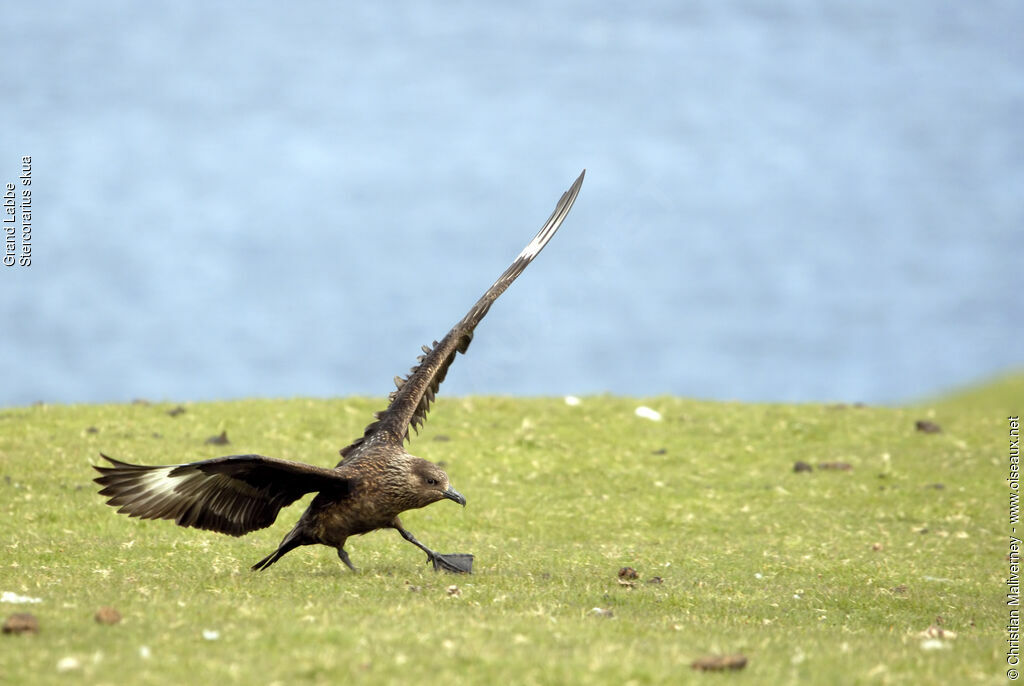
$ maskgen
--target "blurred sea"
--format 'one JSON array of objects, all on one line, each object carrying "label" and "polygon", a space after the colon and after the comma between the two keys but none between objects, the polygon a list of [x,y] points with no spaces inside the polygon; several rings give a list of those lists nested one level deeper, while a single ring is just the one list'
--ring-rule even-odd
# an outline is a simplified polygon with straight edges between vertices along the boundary
[{"label": "blurred sea", "polygon": [[5,8],[0,107],[0,182],[17,178],[22,154],[33,156],[33,266],[0,269],[0,406],[61,402],[386,394],[423,344],[444,335],[532,236],[581,168],[589,171],[576,207],[551,245],[494,307],[441,391],[450,394],[659,394],[740,400],[901,402],[1024,366],[1021,239],[1024,235],[1024,6],[1018,2],[704,2],[422,3],[98,2],[17,4]]}]

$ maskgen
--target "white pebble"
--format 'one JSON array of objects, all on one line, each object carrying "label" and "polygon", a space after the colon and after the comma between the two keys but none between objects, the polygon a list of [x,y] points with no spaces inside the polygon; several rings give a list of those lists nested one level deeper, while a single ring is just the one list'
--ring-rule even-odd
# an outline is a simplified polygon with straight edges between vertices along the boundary
[{"label": "white pebble", "polygon": [[14,604],[37,603],[42,602],[40,598],[35,598],[27,596],[23,596],[13,592],[5,591],[0,596],[0,602]]},{"label": "white pebble", "polygon": [[569,395],[564,397],[564,401],[566,405],[571,406],[577,406],[581,404],[581,399],[575,396]]},{"label": "white pebble", "polygon": [[636,416],[654,421],[659,421],[662,419],[662,415],[655,410],[646,406],[640,406],[635,409],[635,414]]},{"label": "white pebble", "polygon": [[58,661],[56,668],[58,672],[66,672],[80,668],[81,664],[77,658],[71,656],[67,656]]},{"label": "white pebble", "polygon": [[202,633],[203,638],[208,641],[214,641],[219,639],[220,635],[219,631],[214,630],[204,629]]}]

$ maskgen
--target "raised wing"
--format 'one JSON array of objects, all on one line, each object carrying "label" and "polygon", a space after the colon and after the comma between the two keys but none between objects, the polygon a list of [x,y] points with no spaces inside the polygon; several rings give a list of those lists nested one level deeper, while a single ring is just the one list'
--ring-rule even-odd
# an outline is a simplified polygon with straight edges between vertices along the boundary
[{"label": "raised wing", "polygon": [[100,494],[108,497],[108,504],[119,508],[118,512],[146,519],[174,519],[179,526],[200,528],[237,536],[272,525],[280,510],[309,492],[333,490],[343,493],[351,488],[350,480],[334,470],[256,455],[237,455],[178,465],[160,466],[133,465],[101,454],[113,467],[93,466],[101,475],[94,480],[103,486]]},{"label": "raised wing", "polygon": [[487,313],[493,303],[511,284],[546,245],[561,225],[571,208],[580,190],[585,174],[585,169],[559,200],[553,212],[538,233],[463,318],[439,342],[435,340],[431,347],[423,346],[423,354],[417,358],[418,363],[406,377],[395,377],[396,390],[390,394],[388,407],[375,415],[376,421],[367,426],[363,436],[341,451],[342,458],[347,458],[362,445],[372,439],[382,439],[400,444],[409,437],[410,426],[417,431],[424,421],[438,389],[457,353],[465,353],[472,339],[475,327]]}]

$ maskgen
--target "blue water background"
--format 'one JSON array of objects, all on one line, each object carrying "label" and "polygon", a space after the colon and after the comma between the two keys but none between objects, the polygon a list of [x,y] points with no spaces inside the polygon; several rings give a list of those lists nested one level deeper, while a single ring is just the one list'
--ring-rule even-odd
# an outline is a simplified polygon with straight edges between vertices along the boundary
[{"label": "blue water background", "polygon": [[741,400],[898,402],[915,399],[1024,365],[1022,249],[1024,214],[1024,4],[1012,1],[692,2],[422,3],[101,2],[9,4],[3,11],[0,182],[18,177],[21,155],[33,156],[33,265],[0,269],[0,407],[30,403],[385,394],[425,343],[444,335],[538,229],[560,194],[585,166],[588,176],[576,207],[549,247],[494,307],[442,389],[445,394],[659,394]]}]

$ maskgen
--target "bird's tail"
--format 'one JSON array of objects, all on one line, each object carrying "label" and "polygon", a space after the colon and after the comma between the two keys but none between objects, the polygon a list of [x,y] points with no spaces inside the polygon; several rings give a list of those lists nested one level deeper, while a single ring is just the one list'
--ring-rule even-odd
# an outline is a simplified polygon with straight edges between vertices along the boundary
[{"label": "bird's tail", "polygon": [[272,553],[255,564],[250,568],[254,571],[262,571],[269,567],[290,551],[297,547],[309,544],[294,528],[282,541],[278,548]]}]

